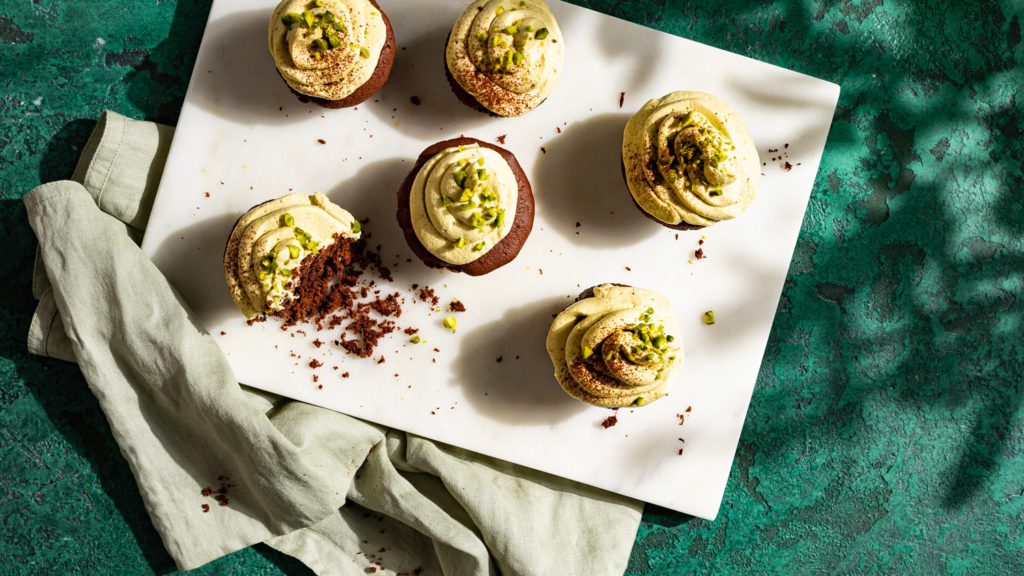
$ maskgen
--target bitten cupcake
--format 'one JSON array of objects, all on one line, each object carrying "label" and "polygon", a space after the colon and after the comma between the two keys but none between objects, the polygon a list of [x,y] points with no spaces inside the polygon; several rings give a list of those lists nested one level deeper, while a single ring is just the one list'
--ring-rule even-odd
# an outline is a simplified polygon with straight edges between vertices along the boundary
[{"label": "bitten cupcake", "polygon": [[710,94],[698,92],[673,92],[661,98],[648,101],[627,123],[623,136],[622,153],[624,175],[633,200],[647,216],[668,227],[678,229],[695,229],[740,216],[756,197],[760,173],[760,163],[757,150],[741,118],[727,104]]},{"label": "bitten cupcake", "polygon": [[532,230],[535,208],[531,186],[524,172],[512,153],[495,145],[471,138],[458,138],[437,143],[424,150],[400,188],[398,195],[397,218],[411,249],[428,266],[462,272],[475,276],[485,274],[514,260]]},{"label": "bitten cupcake", "polygon": [[317,193],[310,195],[295,193],[254,206],[236,222],[228,241],[224,256],[225,277],[233,302],[248,319],[281,309],[294,293],[297,271],[304,260],[342,239],[356,241],[360,237],[361,225],[350,213],[333,203],[323,194]]},{"label": "bitten cupcake", "polygon": [[539,106],[555,88],[563,63],[563,39],[556,20],[543,0],[476,0],[460,16],[450,33],[445,54],[446,70],[450,85],[460,100],[470,106],[500,116],[520,116]]},{"label": "bitten cupcake", "polygon": [[274,11],[269,24],[269,47],[279,73],[291,89],[303,100],[309,100],[328,108],[341,108],[361,103],[381,88],[389,77],[395,56],[395,40],[389,19],[373,0],[282,0]]},{"label": "bitten cupcake", "polygon": [[667,298],[654,291],[613,284],[604,284],[584,291],[575,302],[555,317],[547,335],[546,346],[554,366],[556,380],[570,396],[596,406],[613,408],[648,404],[668,394],[672,372],[682,361],[683,355],[671,305]]}]

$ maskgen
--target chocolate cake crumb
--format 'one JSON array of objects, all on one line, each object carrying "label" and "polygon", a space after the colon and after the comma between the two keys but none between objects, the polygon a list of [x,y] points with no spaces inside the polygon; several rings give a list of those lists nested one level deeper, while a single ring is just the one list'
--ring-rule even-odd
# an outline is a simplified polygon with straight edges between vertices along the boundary
[{"label": "chocolate cake crumb", "polygon": [[466,306],[459,300],[457,299],[452,301],[449,305],[449,310],[453,312],[462,312],[466,311]]},{"label": "chocolate cake crumb", "polygon": [[326,143],[326,140],[321,138],[316,141],[320,144],[323,145],[327,144]]},{"label": "chocolate cake crumb", "polygon": [[503,356],[498,356],[496,360],[497,363],[501,363],[503,360]]},{"label": "chocolate cake crumb", "polygon": [[617,415],[611,415],[601,422],[601,426],[606,429],[616,425],[617,423]]},{"label": "chocolate cake crumb", "polygon": [[413,96],[410,98],[410,102],[414,105],[420,105],[422,101],[421,100],[418,96]]},{"label": "chocolate cake crumb", "polygon": [[433,306],[437,306],[439,302],[439,299],[432,288],[426,287],[419,291],[419,298],[422,302],[426,302]]},{"label": "chocolate cake crumb", "polygon": [[209,504],[204,503],[201,507],[203,512],[207,514],[210,510],[210,508]]},{"label": "chocolate cake crumb", "polygon": [[[319,376],[314,374],[312,377],[312,381],[316,384],[319,380]],[[322,388],[322,385],[319,387]]]},{"label": "chocolate cake crumb", "polygon": [[[340,338],[333,342],[351,354],[361,357],[370,357],[382,337],[396,330],[397,326],[391,318],[398,317],[401,312],[399,295],[394,293],[381,296],[378,289],[371,298],[369,290],[377,284],[367,276],[367,271],[374,271],[380,279],[393,281],[389,270],[382,265],[379,253],[368,250],[364,241],[353,241],[343,238],[338,239],[314,256],[304,259],[294,276],[292,287],[294,296],[287,301],[282,309],[270,314],[283,320],[282,330],[302,323],[311,324],[319,330],[341,329]],[[305,336],[305,331],[297,330],[298,334]]]},{"label": "chocolate cake crumb", "polygon": [[787,172],[792,170],[793,166],[790,162],[786,161],[783,166],[783,167]]},{"label": "chocolate cake crumb", "polygon": [[349,378],[350,376],[350,372],[346,371],[347,372],[342,373],[342,378]]},{"label": "chocolate cake crumb", "polygon": [[619,99],[619,109],[623,108],[624,102],[625,92],[620,92]]},{"label": "chocolate cake crumb", "polygon": [[685,422],[685,418],[686,418],[685,414],[676,414],[676,418],[677,417],[679,421],[678,424],[682,426]]},{"label": "chocolate cake crumb", "polygon": [[210,198],[211,196],[210,192],[205,192],[204,195],[205,198]]},{"label": "chocolate cake crumb", "polygon": [[407,335],[414,335],[418,333],[420,329],[411,327],[408,327],[404,329],[404,333]]},{"label": "chocolate cake crumb", "polygon": [[309,367],[313,369],[317,369],[323,365],[320,361],[316,359],[312,359],[309,363]]},{"label": "chocolate cake crumb", "polygon": [[706,258],[704,253],[703,248],[698,248],[694,253],[695,259],[699,260]]},{"label": "chocolate cake crumb", "polygon": [[227,335],[227,332],[222,330],[221,332],[220,330],[220,335],[223,336]]},{"label": "chocolate cake crumb", "polygon": [[506,142],[507,134],[503,134],[498,136],[497,135],[497,140],[500,144],[504,145]]},{"label": "chocolate cake crumb", "polygon": [[692,406],[688,406],[685,411],[686,413],[690,413],[692,410]]},{"label": "chocolate cake crumb", "polygon": [[313,347],[320,348],[323,344],[323,342],[321,341],[322,340],[316,339],[311,343],[315,346]]},{"label": "chocolate cake crumb", "polygon": [[546,149],[545,147],[541,147],[540,149],[542,153],[546,154]]}]

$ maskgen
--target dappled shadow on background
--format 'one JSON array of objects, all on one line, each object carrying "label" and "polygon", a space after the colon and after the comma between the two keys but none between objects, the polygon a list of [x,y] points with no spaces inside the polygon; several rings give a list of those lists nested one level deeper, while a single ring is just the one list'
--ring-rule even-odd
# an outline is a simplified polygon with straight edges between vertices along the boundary
[{"label": "dappled shadow on background", "polygon": [[[678,514],[685,530],[664,531],[675,513],[649,508],[628,573],[686,568],[704,572],[712,566],[761,566],[757,554],[792,547],[795,534],[827,531],[846,542],[888,529],[912,512],[916,524],[937,529],[952,515],[978,519],[969,532],[965,525],[951,529],[961,541],[979,543],[996,538],[999,523],[1014,523],[1003,502],[1024,496],[1019,480],[1024,362],[1024,245],[1023,110],[1016,86],[1024,80],[1020,59],[1020,14],[1011,15],[990,2],[930,9],[918,4],[899,14],[875,2],[775,3],[737,8],[737,3],[651,1],[633,3],[593,0],[592,7],[635,20],[634,12],[664,16],[667,31],[839,83],[843,92],[766,353],[718,521],[695,524]],[[1005,566],[1013,554],[986,549],[988,567]],[[935,43],[964,46],[964,54],[934,53]],[[951,29],[940,24],[952,19],[976,22],[978,27]],[[750,547],[727,542],[733,532],[759,541]],[[837,559],[816,555],[800,558],[818,567]],[[691,558],[663,558],[669,548]],[[859,557],[880,559],[861,549]]]}]

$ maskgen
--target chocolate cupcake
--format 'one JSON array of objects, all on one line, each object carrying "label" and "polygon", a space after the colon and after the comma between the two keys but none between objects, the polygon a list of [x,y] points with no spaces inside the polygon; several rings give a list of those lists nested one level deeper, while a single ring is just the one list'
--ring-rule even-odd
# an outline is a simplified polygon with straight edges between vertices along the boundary
[{"label": "chocolate cupcake", "polygon": [[279,73],[294,93],[303,101],[312,101],[326,108],[340,108],[355,105],[365,100],[382,87],[389,77],[395,56],[395,40],[390,21],[374,0],[282,0],[274,11],[269,24],[269,47]]},{"label": "chocolate cupcake", "polygon": [[249,319],[281,309],[294,292],[294,275],[304,260],[338,241],[345,240],[356,240],[360,237],[361,225],[349,212],[341,208],[319,193],[311,195],[295,193],[257,205],[244,214],[236,223],[229,238],[224,255],[224,271],[230,294],[237,307]]},{"label": "chocolate cupcake", "polygon": [[627,123],[623,136],[622,155],[624,177],[633,200],[645,215],[665,226],[676,229],[695,229],[709,226],[719,221],[733,218],[743,213],[755,198],[760,176],[760,163],[757,150],[741,118],[726,103],[707,93],[695,92],[673,92],[661,98],[648,101]]},{"label": "chocolate cupcake", "polygon": [[671,305],[666,297],[656,292],[617,284],[603,284],[584,291],[575,302],[555,317],[547,335],[546,346],[555,369],[555,377],[565,392],[575,398],[592,405],[609,408],[646,405],[669,393],[671,373],[682,361],[683,355]]},{"label": "chocolate cupcake", "polygon": [[537,107],[548,97],[557,83],[563,61],[563,39],[556,20],[543,0],[475,0],[460,16],[449,35],[445,54],[446,72],[451,87],[460,100],[472,107],[499,116],[520,116]]},{"label": "chocolate cupcake", "polygon": [[531,186],[523,170],[512,153],[495,145],[475,139],[462,137],[437,143],[423,151],[398,192],[397,218],[411,249],[428,266],[466,273],[475,276],[486,274],[514,259],[521,249],[532,229],[535,209]]}]

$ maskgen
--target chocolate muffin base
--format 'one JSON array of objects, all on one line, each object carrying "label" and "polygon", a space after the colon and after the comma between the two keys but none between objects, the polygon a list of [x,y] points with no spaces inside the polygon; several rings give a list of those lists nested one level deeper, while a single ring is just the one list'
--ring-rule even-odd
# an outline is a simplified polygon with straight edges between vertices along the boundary
[{"label": "chocolate muffin base", "polygon": [[640,206],[629,187],[628,179],[625,168],[624,161],[620,161],[621,173],[630,198],[638,210],[649,219],[665,227],[676,230],[685,231],[703,230],[706,226],[695,225],[684,222],[677,224],[670,224],[660,220],[650,214]]},{"label": "chocolate muffin base", "polygon": [[392,69],[396,53],[396,41],[391,23],[385,11],[381,9],[375,0],[370,0],[371,4],[380,12],[386,28],[386,40],[379,57],[377,65],[371,77],[353,92],[341,100],[330,100],[304,94],[296,90],[289,85],[289,88],[301,102],[307,103],[311,102],[325,108],[334,109],[349,107],[362,103],[373,95],[387,82]]},{"label": "chocolate muffin base", "polygon": [[[535,213],[535,202],[530,184],[522,168],[512,153],[495,145],[472,138],[461,137],[436,143],[423,151],[420,155],[398,191],[396,216],[407,243],[418,258],[431,268],[445,269],[475,276],[486,274],[512,261],[521,250],[532,230]],[[475,144],[491,149],[501,154],[512,170],[518,185],[518,193],[516,213],[512,228],[508,234],[492,248],[475,261],[461,265],[455,265],[445,262],[428,251],[420,242],[412,225],[411,210],[409,205],[412,185],[422,166],[432,157],[446,148]]]},{"label": "chocolate muffin base", "polygon": [[[594,292],[595,288],[604,284],[592,286],[584,290],[578,295],[574,301],[574,303],[594,296]],[[633,286],[625,284],[615,283],[607,283],[613,286],[629,288],[634,288]]]}]

